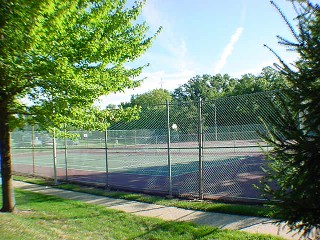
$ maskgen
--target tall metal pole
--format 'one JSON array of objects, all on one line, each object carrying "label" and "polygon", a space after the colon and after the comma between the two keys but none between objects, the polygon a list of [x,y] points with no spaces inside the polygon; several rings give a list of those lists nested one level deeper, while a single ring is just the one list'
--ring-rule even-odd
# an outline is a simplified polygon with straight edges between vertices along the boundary
[{"label": "tall metal pole", "polygon": [[65,179],[67,182],[68,178],[68,168],[67,153],[67,133],[65,128],[64,133],[64,142],[65,158]]},{"label": "tall metal pole", "polygon": [[214,115],[215,129],[215,140],[216,142],[218,138],[217,135],[217,114],[216,101],[214,104]]},{"label": "tall metal pole", "polygon": [[198,170],[198,174],[199,180],[198,178],[199,184],[199,199],[203,199],[203,130],[202,111],[202,100],[203,99],[199,98],[198,109],[198,141],[199,155]]},{"label": "tall metal pole", "polygon": [[170,119],[170,114],[169,101],[167,100],[166,99],[167,117],[167,151],[168,169],[168,190],[170,198],[172,195],[172,171],[171,156],[170,152],[171,148],[171,136]]},{"label": "tall metal pole", "polygon": [[35,148],[34,150],[35,146],[35,137],[34,130],[34,126],[32,126],[32,161],[33,171],[33,175],[35,175]]},{"label": "tall metal pole", "polygon": [[53,159],[54,175],[54,184],[55,184],[59,183],[57,181],[57,161],[56,146],[56,138],[55,127],[53,130]]},{"label": "tall metal pole", "polygon": [[110,186],[109,185],[109,174],[108,159],[108,154],[107,141],[108,139],[107,130],[106,128],[104,136],[105,138],[105,153],[106,169],[106,187]]}]

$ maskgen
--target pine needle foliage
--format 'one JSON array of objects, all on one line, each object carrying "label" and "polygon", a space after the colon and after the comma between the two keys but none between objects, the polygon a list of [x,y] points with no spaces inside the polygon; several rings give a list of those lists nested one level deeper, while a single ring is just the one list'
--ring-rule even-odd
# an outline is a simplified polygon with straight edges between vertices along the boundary
[{"label": "pine needle foliage", "polygon": [[292,25],[275,3],[271,2],[279,12],[290,29],[294,39],[291,41],[278,36],[279,43],[285,47],[298,53],[299,59],[290,65],[286,63],[271,49],[267,46],[277,57],[280,63],[275,65],[279,72],[284,75],[289,85],[278,98],[277,105],[273,104],[278,113],[268,121],[272,123],[267,133],[262,135],[263,139],[273,146],[273,150],[267,154],[268,164],[266,171],[267,175],[262,181],[262,190],[275,204],[275,213],[282,216],[292,229],[297,229],[307,234],[320,227],[320,6],[307,1],[299,1],[291,0],[292,4],[297,14],[296,20],[297,26]]}]

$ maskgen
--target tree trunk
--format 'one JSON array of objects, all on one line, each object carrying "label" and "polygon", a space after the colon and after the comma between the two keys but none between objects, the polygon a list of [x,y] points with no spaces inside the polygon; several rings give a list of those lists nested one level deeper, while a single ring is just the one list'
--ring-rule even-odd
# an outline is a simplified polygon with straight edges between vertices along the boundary
[{"label": "tree trunk", "polygon": [[2,191],[3,205],[1,211],[4,212],[13,212],[15,207],[14,202],[13,190],[12,169],[11,159],[10,140],[10,130],[8,122],[8,115],[10,114],[6,114],[6,111],[4,111],[0,113],[1,114],[0,121],[0,143],[1,165],[2,187]]}]

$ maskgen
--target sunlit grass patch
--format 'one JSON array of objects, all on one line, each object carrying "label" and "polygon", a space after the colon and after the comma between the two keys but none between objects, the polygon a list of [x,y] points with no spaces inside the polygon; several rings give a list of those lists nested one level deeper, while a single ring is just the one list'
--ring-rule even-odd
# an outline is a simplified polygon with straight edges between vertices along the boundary
[{"label": "sunlit grass patch", "polygon": [[104,207],[86,204],[78,201],[66,200],[60,198],[38,194],[17,189],[16,193],[17,211],[12,214],[5,213],[1,213],[0,222],[0,235],[2,239],[279,239],[279,238],[261,235],[253,235],[238,231],[221,230],[213,227],[196,225],[192,223],[164,221],[156,218],[139,217],[134,215],[104,208]]}]

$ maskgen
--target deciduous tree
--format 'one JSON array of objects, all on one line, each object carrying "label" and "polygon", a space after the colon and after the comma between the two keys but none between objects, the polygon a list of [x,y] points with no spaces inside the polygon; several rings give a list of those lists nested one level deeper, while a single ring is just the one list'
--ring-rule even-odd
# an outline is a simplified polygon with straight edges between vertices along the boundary
[{"label": "deciduous tree", "polygon": [[121,110],[114,115],[114,111],[101,111],[94,107],[94,103],[100,96],[138,86],[140,81],[135,80],[145,66],[130,68],[125,64],[134,60],[146,51],[150,46],[157,33],[148,37],[148,28],[146,23],[138,23],[137,19],[143,6],[143,2],[137,2],[130,8],[125,0],[99,0],[95,1],[83,0],[68,1],[62,0],[0,0],[0,146],[2,162],[1,166],[3,197],[3,204],[2,211],[11,212],[14,208],[12,193],[12,169],[10,149],[10,132],[21,123],[32,121],[45,128],[61,128],[66,125],[84,128],[102,127],[111,119],[124,115],[129,117],[132,109],[127,111]]},{"label": "deciduous tree", "polygon": [[260,92],[264,92],[272,90],[278,90],[283,88],[286,87],[286,83],[285,78],[281,74],[271,67],[266,67],[262,69],[262,71],[258,75],[250,74],[250,73],[242,75],[241,78],[236,81],[236,84],[232,92],[231,92],[227,95],[233,95],[233,96]]},{"label": "deciduous tree", "polygon": [[164,89],[155,89],[148,92],[142,94],[134,95],[131,98],[130,105],[147,106],[157,105],[161,105],[161,104],[165,105],[166,101],[166,100],[170,102],[172,99],[172,97],[169,91]]},{"label": "deciduous tree", "polygon": [[203,76],[198,75],[192,78],[186,83],[174,90],[173,97],[176,101],[184,102],[189,101],[198,101],[200,97],[205,101],[214,99],[225,96],[228,92],[232,92],[234,87],[237,81],[226,74],[224,75],[219,74],[212,76],[207,74],[201,75]]}]

